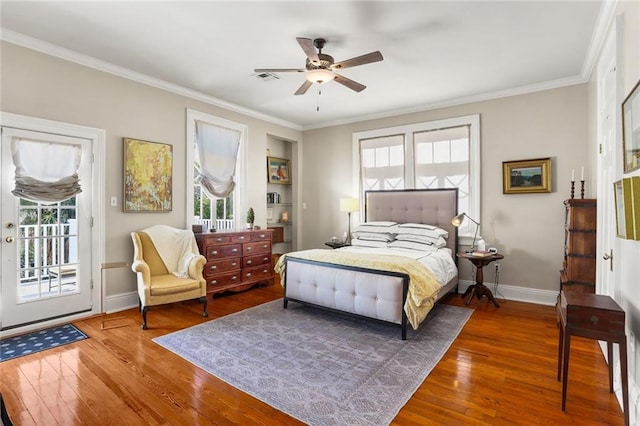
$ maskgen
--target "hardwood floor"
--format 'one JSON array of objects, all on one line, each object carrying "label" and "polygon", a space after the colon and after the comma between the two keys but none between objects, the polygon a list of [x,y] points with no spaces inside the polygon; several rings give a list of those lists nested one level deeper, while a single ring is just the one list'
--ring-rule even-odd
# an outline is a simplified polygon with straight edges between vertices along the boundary
[{"label": "hardwood floor", "polygon": [[[282,289],[277,285],[255,288],[241,293],[218,296],[209,305],[209,319],[200,317],[201,304],[197,302],[162,306],[148,312],[149,330],[140,330],[141,317],[136,309],[73,323],[92,338],[39,353],[0,363],[0,390],[15,425],[143,425],[301,424],[296,420],[219,380],[152,342],[152,338],[241,310],[281,297]],[[505,300],[498,309],[486,300],[472,301],[473,315],[445,356],[395,418],[393,425],[453,425],[624,424],[621,409],[614,395],[608,392],[607,366],[595,340],[573,338],[566,412],[561,412],[561,384],[556,380],[557,332],[554,307]],[[461,297],[451,296],[444,303],[463,306]]]}]

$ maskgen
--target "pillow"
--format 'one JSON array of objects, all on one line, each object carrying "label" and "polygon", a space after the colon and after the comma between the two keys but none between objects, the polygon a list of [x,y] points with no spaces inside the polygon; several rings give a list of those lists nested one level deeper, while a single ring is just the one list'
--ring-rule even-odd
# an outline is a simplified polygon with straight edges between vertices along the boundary
[{"label": "pillow", "polygon": [[381,241],[365,240],[358,238],[353,238],[351,242],[352,246],[370,247],[381,248],[386,248],[388,244],[386,241]]},{"label": "pillow", "polygon": [[379,233],[394,233],[393,228],[397,223],[395,222],[384,222],[378,221],[380,222],[366,222],[360,225],[355,228],[354,233],[360,232]]},{"label": "pillow", "polygon": [[437,237],[447,238],[449,233],[445,230],[435,226],[426,224],[408,223],[402,223],[404,224],[399,224],[393,227],[391,232],[394,232],[398,234],[410,234]]},{"label": "pillow", "polygon": [[437,246],[417,242],[396,240],[388,244],[388,248],[400,248],[416,250],[427,252],[434,252],[438,250]]},{"label": "pillow", "polygon": [[419,235],[411,234],[400,234],[395,238],[400,241],[407,241],[431,245],[437,248],[444,247],[446,246],[446,240],[442,237],[435,237]]},{"label": "pillow", "polygon": [[355,237],[363,240],[380,241],[389,242],[394,240],[396,235],[389,233],[377,233],[357,231],[353,233]]}]

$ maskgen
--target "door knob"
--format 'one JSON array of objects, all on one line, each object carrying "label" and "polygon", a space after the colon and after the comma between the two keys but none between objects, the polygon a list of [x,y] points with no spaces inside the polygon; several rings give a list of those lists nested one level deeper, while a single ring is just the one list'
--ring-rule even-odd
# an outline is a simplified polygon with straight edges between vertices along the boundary
[{"label": "door knob", "polygon": [[6,242],[11,243],[15,241],[15,238],[13,236],[9,236],[5,238]]},{"label": "door knob", "polygon": [[610,249],[610,253],[605,253],[603,254],[603,258],[606,262],[606,260],[610,260],[610,271],[613,271],[613,251],[614,250]]}]

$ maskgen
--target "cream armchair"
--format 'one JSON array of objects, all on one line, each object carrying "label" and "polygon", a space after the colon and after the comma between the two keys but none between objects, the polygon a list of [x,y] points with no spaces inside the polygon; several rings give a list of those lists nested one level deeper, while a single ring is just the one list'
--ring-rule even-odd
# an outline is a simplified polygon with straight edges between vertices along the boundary
[{"label": "cream armchair", "polygon": [[[147,311],[150,306],[171,303],[198,298],[203,304],[203,317],[207,317],[206,281],[203,277],[203,269],[206,262],[205,257],[197,253],[197,248],[192,232],[190,236],[196,251],[188,257],[182,257],[185,261],[185,272],[187,272],[186,262],[188,262],[188,273],[183,273],[184,277],[180,277],[170,271],[165,262],[168,256],[162,258],[147,230],[154,229],[154,236],[160,231],[165,243],[170,242],[173,237],[185,232],[168,226],[155,226],[143,231],[131,233],[134,249],[134,255],[132,269],[137,274],[137,284],[142,320],[142,329],[147,329]],[[180,241],[176,241],[174,251],[181,248]],[[191,244],[186,236],[187,245]],[[167,251],[167,243],[163,250]],[[193,247],[188,246],[187,251]]]}]

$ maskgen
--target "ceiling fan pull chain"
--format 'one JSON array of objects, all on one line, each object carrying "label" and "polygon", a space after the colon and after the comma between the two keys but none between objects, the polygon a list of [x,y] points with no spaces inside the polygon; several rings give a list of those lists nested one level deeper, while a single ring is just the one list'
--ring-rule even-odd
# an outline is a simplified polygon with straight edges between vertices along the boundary
[{"label": "ceiling fan pull chain", "polygon": [[319,106],[321,91],[321,87],[322,86],[318,85],[318,89],[317,102],[317,112],[319,112]]}]

